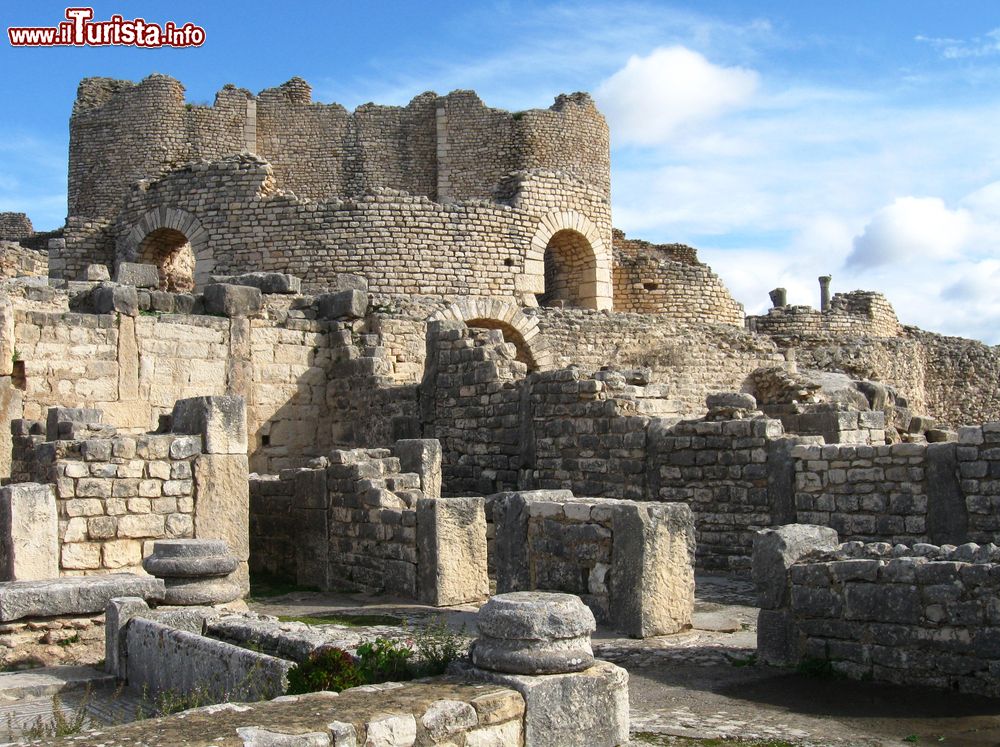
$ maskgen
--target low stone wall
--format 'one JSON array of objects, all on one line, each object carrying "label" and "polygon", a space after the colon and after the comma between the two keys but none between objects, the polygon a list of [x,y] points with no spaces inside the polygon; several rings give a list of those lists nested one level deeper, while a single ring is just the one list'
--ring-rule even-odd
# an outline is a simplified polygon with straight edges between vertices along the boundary
[{"label": "low stone wall", "polygon": [[272,698],[282,694],[287,686],[287,673],[293,663],[136,616],[128,622],[124,635],[124,652],[127,663],[127,678],[130,686],[140,691],[145,689],[154,694],[169,692],[180,694],[202,691],[217,702],[256,700]]},{"label": "low stone wall", "polygon": [[251,523],[254,570],[294,577],[301,585],[399,594],[437,605],[454,604],[484,599],[488,591],[486,571],[486,523],[482,498],[438,498],[440,491],[440,447],[431,440],[404,440],[397,443],[394,453],[388,449],[335,450],[314,467],[283,471],[278,477],[255,475],[251,481]]},{"label": "low stone wall", "polygon": [[[754,574],[765,580],[758,626],[759,656],[765,662],[792,666],[815,661],[851,678],[954,689],[964,692],[1000,698],[1000,618],[996,603],[1000,580],[1000,551],[993,545],[936,546],[921,543],[912,546],[851,542],[831,548],[810,547],[806,540],[795,554],[755,553]],[[799,527],[783,527],[779,532],[795,530]],[[774,537],[761,541],[773,545]]]},{"label": "low stone wall", "polygon": [[[38,559],[53,558],[41,574],[24,563],[15,563],[8,574],[11,578],[42,578],[53,575],[83,575],[122,571],[144,573],[140,564],[156,539],[195,538],[224,540],[240,565],[233,578],[248,591],[248,532],[247,445],[245,405],[241,397],[203,397],[177,401],[171,418],[175,433],[120,435],[115,427],[102,423],[103,412],[93,409],[50,408],[47,423],[15,420],[15,474],[53,486],[55,500],[42,506],[41,497],[30,504],[37,530],[25,542],[15,520],[2,525],[3,540],[10,548],[30,549]],[[2,494],[7,515],[28,512],[29,487],[14,485]],[[48,510],[55,530],[41,538]]]},{"label": "low stone wall", "polygon": [[452,677],[429,682],[391,683],[358,687],[338,694],[326,692],[281,697],[270,701],[242,704],[225,704],[186,711],[182,714],[104,729],[97,735],[76,736],[73,743],[85,747],[130,747],[138,743],[162,745],[204,743],[223,744],[397,745],[463,744],[467,747],[524,747],[525,698],[513,688],[489,684],[466,684]]},{"label": "low stone wall", "polygon": [[649,496],[656,500],[687,503],[695,514],[699,566],[707,568],[733,570],[748,570],[754,530],[784,521],[794,513],[791,484],[792,468],[788,453],[803,438],[785,437],[780,421],[757,416],[719,421],[656,421],[650,426],[647,475]]},{"label": "low stone wall", "polygon": [[925,480],[927,446],[919,444],[896,444],[879,446],[831,445],[801,445],[792,450],[796,472],[796,507],[799,522],[832,527],[843,537],[855,540],[911,544],[927,540],[928,502]]},{"label": "low stone wall", "polygon": [[9,278],[28,277],[47,278],[48,272],[48,258],[45,253],[31,249],[13,241],[0,240],[0,278]]},{"label": "low stone wall", "polygon": [[674,633],[690,625],[694,599],[694,521],[689,507],[596,498],[575,498],[567,491],[538,491],[497,494],[489,499],[496,532],[494,546],[498,593],[538,590],[556,591],[579,595],[599,620],[626,634],[641,638]]}]

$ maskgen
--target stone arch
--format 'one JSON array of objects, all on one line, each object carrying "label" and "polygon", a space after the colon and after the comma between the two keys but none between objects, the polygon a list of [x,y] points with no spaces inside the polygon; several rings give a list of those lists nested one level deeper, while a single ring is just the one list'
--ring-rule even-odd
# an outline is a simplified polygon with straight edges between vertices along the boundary
[{"label": "stone arch", "polygon": [[613,305],[612,294],[612,259],[610,249],[601,236],[598,227],[585,216],[575,211],[552,211],[541,220],[526,255],[524,287],[532,288],[540,302],[546,305],[561,301],[566,305],[594,309],[611,309]]},{"label": "stone arch", "polygon": [[452,320],[465,322],[466,326],[501,330],[506,341],[514,344],[518,352],[517,360],[525,363],[530,371],[547,369],[554,367],[554,357],[547,344],[541,336],[537,320],[524,314],[519,307],[511,303],[491,298],[466,297],[458,300],[430,316],[428,320]]},{"label": "stone arch", "polygon": [[178,253],[189,251],[194,264],[191,272],[194,288],[199,290],[211,282],[210,277],[215,269],[215,261],[209,246],[208,233],[194,215],[181,209],[161,207],[147,211],[118,242],[117,262],[128,261],[148,262],[159,265],[163,276],[163,263],[181,261]]}]

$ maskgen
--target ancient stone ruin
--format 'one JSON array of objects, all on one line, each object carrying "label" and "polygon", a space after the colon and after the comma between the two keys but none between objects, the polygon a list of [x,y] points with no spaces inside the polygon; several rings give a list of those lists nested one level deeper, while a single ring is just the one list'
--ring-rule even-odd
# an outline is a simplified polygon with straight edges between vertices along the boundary
[{"label": "ancient stone ruin", "polygon": [[[682,634],[693,626],[697,571],[755,577],[761,587],[759,661],[785,666],[821,659],[845,675],[1000,696],[1000,621],[995,604],[1000,523],[1000,352],[979,342],[942,336],[900,323],[888,299],[874,291],[832,292],[831,276],[820,277],[820,308],[791,305],[778,287],[767,315],[749,317],[692,247],[635,240],[612,228],[608,126],[587,94],[560,95],[549,109],[511,113],[489,108],[472,92],[424,93],[404,107],[317,104],[301,78],[258,94],[226,85],[211,106],[186,104],[180,82],[154,74],[139,83],[98,78],[81,81],[70,124],[68,219],[58,231],[39,235],[24,214],[0,213],[0,642],[5,666],[46,655],[54,634],[68,627],[100,645],[109,676],[157,692],[203,691],[211,701],[268,701],[192,712],[184,722],[164,720],[149,733],[128,725],[100,744],[217,734],[259,745],[297,734],[310,744],[623,745],[629,737],[628,673],[593,654],[594,626],[641,640]],[[250,612],[244,602],[254,577],[282,578],[305,589],[389,596],[440,608],[482,605],[471,658],[454,663],[446,678],[405,685],[370,684],[333,699],[320,694],[285,696],[290,671],[332,647],[358,653],[362,638]],[[281,732],[306,704],[334,708],[325,718]],[[942,655],[941,630],[960,641]]]}]

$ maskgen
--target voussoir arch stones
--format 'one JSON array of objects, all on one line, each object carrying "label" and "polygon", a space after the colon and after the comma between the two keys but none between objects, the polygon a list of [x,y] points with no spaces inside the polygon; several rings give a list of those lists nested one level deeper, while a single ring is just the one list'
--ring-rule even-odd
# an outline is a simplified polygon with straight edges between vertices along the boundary
[{"label": "voussoir arch stones", "polygon": [[554,367],[554,356],[547,343],[541,335],[537,320],[524,314],[518,306],[512,303],[493,298],[464,297],[430,316],[427,321],[461,321],[472,327],[482,327],[501,330],[506,340],[513,343],[523,353],[530,370],[546,370]]},{"label": "voussoir arch stones", "polygon": [[593,254],[593,263],[578,293],[585,308],[604,309],[613,309],[612,254],[610,245],[604,240],[598,227],[586,216],[574,210],[557,210],[550,212],[541,219],[525,256],[524,274],[518,284],[519,288],[537,293],[545,293],[544,262],[545,252],[552,238],[561,231],[573,231],[583,236],[589,244]]},{"label": "voussoir arch stones", "polygon": [[196,288],[200,289],[211,282],[211,275],[215,269],[215,260],[209,245],[209,235],[196,216],[189,212],[178,208],[162,206],[147,211],[119,239],[116,246],[116,263],[138,261],[140,250],[140,246],[147,236],[160,229],[173,229],[183,234],[190,244],[196,261],[194,273],[194,280]]}]

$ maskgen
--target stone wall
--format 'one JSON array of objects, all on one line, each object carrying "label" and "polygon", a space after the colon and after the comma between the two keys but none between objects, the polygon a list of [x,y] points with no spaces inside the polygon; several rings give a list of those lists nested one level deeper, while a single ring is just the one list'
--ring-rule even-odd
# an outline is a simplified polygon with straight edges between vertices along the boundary
[{"label": "stone wall", "polygon": [[402,441],[397,444],[397,457],[388,449],[333,450],[320,466],[283,471],[278,477],[252,475],[250,493],[251,562],[255,571],[295,578],[300,585],[381,593],[392,593],[438,605],[462,603],[484,598],[487,592],[486,557],[486,523],[482,498],[440,499],[433,495],[440,481],[440,460],[413,459],[414,451],[405,445],[425,442]]},{"label": "stone wall", "polygon": [[252,467],[260,471],[275,471],[300,465],[336,446],[386,444],[405,434],[417,415],[415,386],[398,384],[397,379],[412,380],[414,371],[396,374],[394,356],[378,345],[378,336],[366,335],[364,321],[340,322],[306,319],[304,312],[275,309],[256,319],[148,312],[134,316],[28,310],[20,303],[14,315],[13,347],[24,371],[24,417],[37,420],[52,406],[94,406],[106,411],[109,420],[124,429],[141,432],[156,428],[161,417],[170,413],[176,400],[194,396],[233,393],[247,399]]},{"label": "stone wall", "polygon": [[796,505],[798,522],[833,527],[840,536],[853,540],[911,544],[928,540],[926,468],[927,445],[902,443],[882,446],[847,445],[801,445],[792,450],[796,473]]},{"label": "stone wall", "polygon": [[254,96],[229,84],[218,93],[212,106],[185,103],[183,85],[167,76],[153,75],[138,83],[100,78],[85,79],[80,84],[71,122],[69,215],[108,218],[118,211],[120,197],[133,182],[158,174],[184,161],[218,158],[245,150],[258,153],[273,163],[280,186],[308,198],[320,200],[379,187],[398,189],[439,200],[490,199],[494,188],[510,170],[545,168],[570,172],[610,194],[609,134],[606,123],[587,94],[560,95],[549,109],[512,113],[487,108],[472,91],[456,91],[445,96],[423,93],[403,108],[366,104],[350,114],[341,105],[313,103],[310,85],[298,77]]},{"label": "stone wall", "polygon": [[48,258],[46,253],[27,248],[16,242],[0,240],[0,278],[36,277],[47,278],[48,274]]},{"label": "stone wall", "polygon": [[699,262],[694,248],[678,244],[654,245],[644,241],[626,239],[622,231],[614,231],[614,309],[618,311],[661,314],[667,318],[681,322],[725,324],[740,327],[744,326],[744,311],[742,305],[734,300],[722,282],[708,266]]},{"label": "stone wall", "polygon": [[0,241],[7,241],[16,242],[22,239],[29,238],[35,233],[31,222],[27,215],[23,213],[9,212],[0,212]]},{"label": "stone wall", "polygon": [[860,290],[834,295],[831,300],[829,309],[822,311],[806,306],[784,306],[771,308],[766,315],[747,317],[746,324],[750,330],[773,336],[812,336],[825,334],[851,336],[860,335],[875,337],[894,337],[900,334],[901,328],[893,307],[881,293]]},{"label": "stone wall", "polygon": [[[107,429],[100,429],[87,439],[46,441],[44,436],[35,436],[31,474],[32,480],[55,485],[59,523],[58,541],[59,569],[60,575],[81,575],[104,572],[141,572],[141,560],[152,548],[152,539],[194,537],[195,489],[193,475],[193,463],[202,450],[198,437],[169,434],[138,436],[109,436]],[[30,429],[29,421],[15,421],[15,430],[25,433]]]},{"label": "stone wall", "polygon": [[[113,251],[109,241],[100,248],[84,242],[80,251],[67,249],[64,276],[76,278],[89,262],[135,261],[140,241],[151,231],[141,221],[152,212],[166,205],[182,218],[196,257],[195,280],[201,286],[210,274],[232,274],[260,270],[290,273],[302,278],[306,288],[327,287],[344,271],[366,276],[372,291],[399,294],[466,294],[518,296],[523,290],[516,278],[526,273],[525,260],[542,215],[494,202],[474,201],[442,205],[424,197],[382,188],[367,196],[336,198],[317,203],[277,189],[271,167],[257,157],[244,154],[209,163],[200,162],[177,169],[154,183],[132,190],[111,231],[118,244]],[[68,246],[73,244],[75,234],[67,231]]]},{"label": "stone wall", "polygon": [[611,363],[622,369],[650,368],[650,382],[664,385],[664,396],[681,402],[685,413],[695,415],[703,414],[705,397],[709,392],[738,390],[748,375],[757,368],[782,363],[784,359],[770,339],[728,326],[701,324],[683,324],[663,314],[616,313],[612,315],[580,309],[525,309],[526,315],[537,321],[540,337],[552,353],[553,367],[575,364],[586,370],[595,371]]},{"label": "stone wall", "polygon": [[498,593],[535,590],[556,591],[578,595],[600,621],[627,635],[640,638],[674,633],[690,625],[694,599],[693,555],[695,550],[692,512],[686,507],[597,498],[575,498],[567,491],[539,490],[497,494],[488,499],[496,530],[494,549]]},{"label": "stone wall", "polygon": [[224,540],[240,565],[233,578],[246,591],[248,587],[247,473],[245,404],[238,396],[179,400],[173,411],[174,433],[122,434],[104,421],[104,413],[97,409],[49,408],[46,424],[16,419],[11,426],[15,436],[14,481],[32,481],[53,486],[55,501],[51,508],[57,523],[47,551],[53,558],[52,575],[74,576],[116,572],[144,573],[141,564],[157,538],[196,538]]},{"label": "stone wall", "polygon": [[761,610],[758,626],[760,659],[771,664],[829,666],[833,672],[856,679],[872,679],[909,686],[922,685],[993,697],[1000,697],[1000,620],[995,603],[999,581],[1000,554],[994,546],[963,545],[949,548],[926,544],[889,546],[885,543],[867,544],[852,541],[833,550],[818,550],[772,573],[763,589],[771,601]]}]

